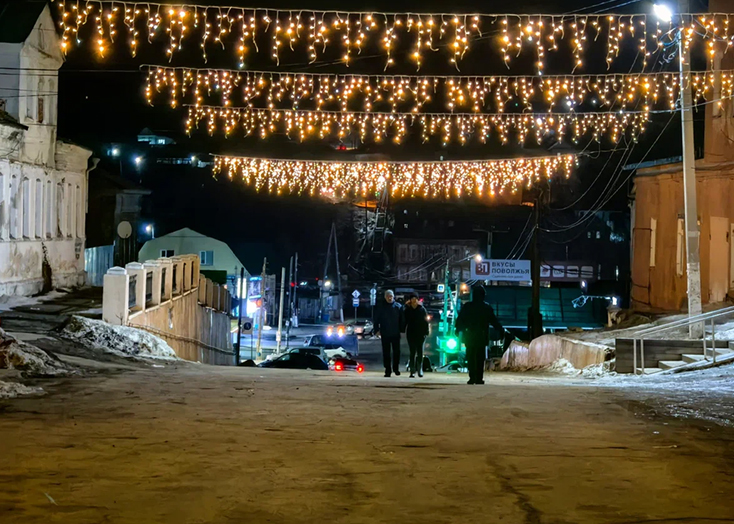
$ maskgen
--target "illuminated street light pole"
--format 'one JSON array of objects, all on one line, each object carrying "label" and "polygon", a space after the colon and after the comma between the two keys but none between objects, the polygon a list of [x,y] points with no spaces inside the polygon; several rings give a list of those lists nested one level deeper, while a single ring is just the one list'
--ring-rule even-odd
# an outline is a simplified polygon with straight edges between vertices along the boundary
[{"label": "illuminated street light pole", "polygon": [[[680,105],[682,132],[682,156],[684,199],[684,213],[686,234],[688,317],[702,314],[701,287],[700,254],[700,231],[698,223],[694,142],[693,113],[691,88],[690,83],[686,87],[685,80],[690,74],[690,51],[686,49],[683,40],[682,28],[678,28],[677,35],[678,45],[680,80]],[[669,7],[661,4],[654,4],[654,11],[659,20],[669,22],[672,18],[672,12]],[[689,325],[689,334],[691,338],[697,339],[703,337],[703,324]],[[689,0],[679,0],[678,6],[681,13],[688,12]]]}]

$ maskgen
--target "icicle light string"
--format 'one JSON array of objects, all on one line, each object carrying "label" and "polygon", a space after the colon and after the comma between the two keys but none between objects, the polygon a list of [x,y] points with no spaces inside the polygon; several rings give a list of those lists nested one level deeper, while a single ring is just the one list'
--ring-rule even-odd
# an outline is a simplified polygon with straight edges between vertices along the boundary
[{"label": "icicle light string", "polygon": [[[538,107],[571,109],[583,104],[610,109],[637,108],[640,103],[647,109],[664,106],[673,111],[680,96],[680,73],[542,76],[493,76],[471,77],[449,76],[420,76],[346,75],[162,67],[146,65],[147,75],[145,92],[146,100],[152,105],[157,94],[167,92],[172,108],[184,101],[196,106],[207,105],[208,101],[228,107],[234,104],[252,109],[290,109],[383,111],[420,113],[425,107],[440,101],[446,111],[468,111],[478,113],[505,113],[509,103],[530,111]],[[693,88],[694,101],[704,100],[717,90],[724,97],[734,94],[734,69],[714,72],[691,72],[684,77],[684,86]]]},{"label": "icicle light string", "polygon": [[497,160],[425,162],[381,162],[281,160],[243,157],[215,156],[214,173],[225,173],[231,179],[240,178],[258,191],[280,194],[287,193],[340,197],[360,195],[364,196],[388,189],[391,195],[397,197],[449,198],[466,196],[491,197],[507,191],[514,193],[520,189],[530,188],[533,184],[557,174],[569,176],[577,161],[575,155],[556,155],[558,156]]},{"label": "icicle light string", "polygon": [[634,141],[644,130],[651,112],[645,111],[594,112],[590,113],[518,113],[494,114],[450,113],[378,113],[327,111],[296,111],[292,110],[235,108],[218,106],[187,106],[186,132],[190,134],[203,120],[210,135],[220,130],[229,135],[240,128],[247,136],[254,135],[264,139],[275,133],[283,133],[292,138],[300,139],[337,137],[342,140],[355,133],[363,141],[370,139],[378,143],[390,138],[396,143],[401,143],[414,125],[420,127],[423,141],[429,141],[433,137],[440,137],[444,145],[454,141],[464,144],[474,137],[484,144],[493,132],[503,144],[508,143],[513,132],[519,144],[524,144],[531,135],[539,144],[550,132],[559,137],[569,136],[574,142],[590,133],[596,141],[605,136],[615,143],[623,136],[628,136]]},{"label": "icicle light string", "polygon": [[302,49],[313,63],[330,49],[338,46],[341,61],[348,64],[367,47],[380,46],[386,69],[397,64],[397,48],[410,50],[406,60],[419,69],[429,54],[437,50],[456,69],[476,40],[493,33],[502,60],[509,67],[512,60],[524,53],[531,53],[538,73],[543,75],[547,53],[558,51],[560,42],[567,42],[572,52],[574,70],[584,67],[588,48],[599,39],[606,43],[606,63],[609,68],[626,43],[631,42],[641,51],[643,72],[648,58],[672,36],[673,28],[681,28],[686,50],[697,39],[704,41],[712,61],[717,51],[726,51],[732,44],[734,35],[730,34],[728,13],[676,14],[670,22],[648,22],[645,14],[620,15],[616,14],[592,15],[508,14],[390,13],[276,9],[110,1],[57,0],[63,52],[83,43],[82,28],[92,26],[89,36],[98,55],[104,56],[117,42],[125,42],[134,57],[142,43],[162,42],[168,59],[189,45],[199,47],[204,61],[211,47],[229,48],[239,67],[245,67],[247,57],[253,53],[266,52],[278,65],[282,52]]}]

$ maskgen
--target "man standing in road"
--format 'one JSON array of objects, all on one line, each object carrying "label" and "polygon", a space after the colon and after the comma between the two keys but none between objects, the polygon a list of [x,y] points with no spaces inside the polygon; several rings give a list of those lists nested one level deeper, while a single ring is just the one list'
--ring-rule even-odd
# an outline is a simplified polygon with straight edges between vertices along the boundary
[{"label": "man standing in road", "polygon": [[464,344],[466,348],[466,356],[469,373],[469,379],[468,384],[484,384],[483,375],[486,356],[486,348],[489,342],[489,329],[490,325],[503,335],[506,343],[512,337],[502,326],[495,315],[492,307],[484,302],[485,290],[483,286],[475,286],[472,290],[472,298],[470,302],[462,307],[456,320],[455,328],[457,333],[461,335]]},{"label": "man standing in road", "polygon": [[381,341],[383,354],[383,359],[385,370],[385,377],[390,377],[393,371],[397,377],[400,375],[399,367],[400,357],[400,335],[404,327],[404,314],[402,306],[395,301],[395,296],[393,290],[387,290],[384,295],[385,301],[377,311],[375,316],[374,329],[375,333],[381,337]]},{"label": "man standing in road", "polygon": [[418,297],[415,293],[411,293],[404,309],[404,313],[406,329],[406,338],[408,342],[410,354],[409,364],[410,378],[414,378],[417,371],[419,377],[423,377],[423,350],[425,339],[429,333],[428,314],[423,305],[419,302]]}]

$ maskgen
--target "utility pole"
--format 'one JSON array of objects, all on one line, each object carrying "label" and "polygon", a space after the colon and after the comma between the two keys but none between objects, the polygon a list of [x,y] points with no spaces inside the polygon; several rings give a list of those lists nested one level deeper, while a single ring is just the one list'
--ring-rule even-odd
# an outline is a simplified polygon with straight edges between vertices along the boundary
[{"label": "utility pole", "polygon": [[285,285],[286,268],[282,266],[281,277],[281,285],[279,305],[279,312],[278,325],[276,337],[276,353],[280,354],[282,334],[283,311],[284,309]]},{"label": "utility pole", "polygon": [[337,280],[339,299],[339,308],[340,322],[343,323],[344,321],[344,312],[343,303],[342,284],[340,270],[339,260],[338,243],[335,225],[335,223],[332,223],[332,233],[334,238],[335,256],[336,260]]},{"label": "utility pole", "polygon": [[333,222],[332,224],[332,229],[330,232],[324,271],[324,278],[322,284],[321,291],[320,312],[320,316],[319,323],[323,318],[323,312],[326,307],[328,300],[329,292],[326,284],[328,280],[328,271],[331,254],[332,241],[333,237]]},{"label": "utility pole", "polygon": [[542,335],[543,331],[542,324],[542,315],[540,311],[540,266],[541,262],[538,243],[540,210],[540,200],[542,194],[535,199],[534,209],[535,221],[532,241],[533,245],[532,252],[531,274],[532,280],[532,299],[530,315],[530,333],[532,340]]},{"label": "utility pole", "polygon": [[295,286],[293,290],[293,309],[294,313],[293,317],[294,327],[298,327],[298,304],[297,300],[298,278],[298,252],[295,253],[294,272],[294,276]]},{"label": "utility pole", "polygon": [[443,333],[445,337],[449,334],[448,323],[448,304],[450,291],[449,280],[449,262],[451,261],[447,260],[445,269],[444,288],[444,299],[443,318],[444,326]]},{"label": "utility pole", "polygon": [[260,359],[262,356],[262,349],[261,344],[263,327],[264,319],[265,303],[264,299],[265,295],[265,283],[267,263],[267,259],[265,256],[263,263],[261,275],[260,306],[260,319],[258,323],[257,355]]},{"label": "utility pole", "polygon": [[238,317],[237,340],[235,346],[235,365],[239,364],[241,356],[240,355],[241,339],[242,317],[242,310],[247,301],[243,301],[244,276],[245,270],[243,265],[240,272],[240,283],[238,293]]},{"label": "utility pole", "polygon": [[293,304],[292,297],[295,287],[293,284],[293,266],[294,260],[291,256],[289,267],[288,294],[288,314],[286,336],[286,349],[289,349],[290,330],[292,322],[293,312]]},{"label": "utility pole", "polygon": [[[690,81],[686,86],[686,79],[690,74],[690,50],[685,48],[683,40],[682,28],[678,28],[678,45],[680,72],[680,104],[682,131],[682,152],[685,226],[686,230],[688,309],[689,317],[702,314],[701,289],[700,250],[700,232],[698,224],[694,140],[693,114],[691,88]],[[691,324],[689,328],[689,334],[691,338],[697,339],[703,337],[703,324]],[[679,0],[679,13],[687,13],[689,8],[689,0]]]}]

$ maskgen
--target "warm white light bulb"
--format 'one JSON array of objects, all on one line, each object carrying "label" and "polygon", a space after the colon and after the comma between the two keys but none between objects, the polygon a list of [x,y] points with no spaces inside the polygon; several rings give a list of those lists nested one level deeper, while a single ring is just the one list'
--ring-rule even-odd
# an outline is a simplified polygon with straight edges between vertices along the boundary
[{"label": "warm white light bulb", "polygon": [[670,22],[672,19],[672,13],[671,8],[664,4],[654,4],[653,9],[654,13],[659,20],[665,22]]}]

